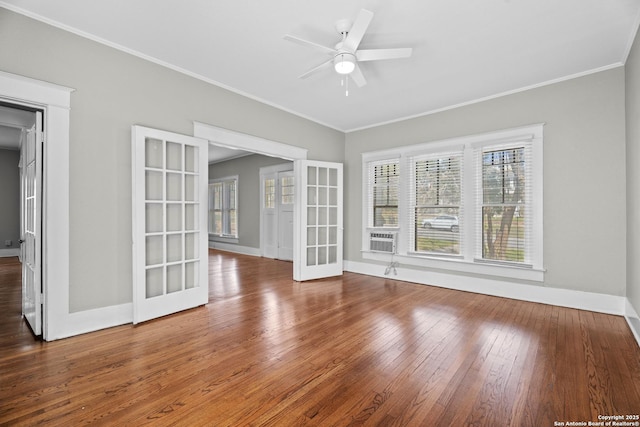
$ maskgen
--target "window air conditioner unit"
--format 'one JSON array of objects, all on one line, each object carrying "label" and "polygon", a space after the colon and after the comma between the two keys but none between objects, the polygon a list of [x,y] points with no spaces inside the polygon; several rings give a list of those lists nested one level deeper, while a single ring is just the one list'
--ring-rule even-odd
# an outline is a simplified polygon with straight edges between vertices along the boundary
[{"label": "window air conditioner unit", "polygon": [[386,253],[393,254],[396,252],[396,245],[397,233],[393,232],[369,232],[369,250],[372,252]]}]

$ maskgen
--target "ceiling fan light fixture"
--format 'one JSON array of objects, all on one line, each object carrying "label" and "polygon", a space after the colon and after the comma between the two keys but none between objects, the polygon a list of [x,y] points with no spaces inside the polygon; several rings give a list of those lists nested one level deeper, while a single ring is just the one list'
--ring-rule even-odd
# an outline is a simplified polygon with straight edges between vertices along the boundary
[{"label": "ceiling fan light fixture", "polygon": [[340,74],[344,75],[349,74],[354,71],[355,67],[355,55],[348,53],[341,53],[336,55],[334,59],[334,63],[335,71]]}]

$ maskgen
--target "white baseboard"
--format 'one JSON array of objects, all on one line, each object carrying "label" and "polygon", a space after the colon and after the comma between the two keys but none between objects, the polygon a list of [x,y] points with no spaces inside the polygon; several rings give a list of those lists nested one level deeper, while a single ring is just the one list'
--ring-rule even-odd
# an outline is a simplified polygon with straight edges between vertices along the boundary
[{"label": "white baseboard", "polygon": [[624,316],[626,298],[617,296],[564,289],[552,288],[491,279],[412,269],[404,266],[397,269],[397,275],[393,275],[393,271],[388,275],[383,274],[387,267],[383,265],[344,260],[344,270],[356,273],[452,289],[508,298],[604,313]]},{"label": "white baseboard", "polygon": [[640,346],[640,317],[632,305],[628,298],[625,298],[626,303],[625,308],[625,318],[639,346]]},{"label": "white baseboard", "polygon": [[[591,311],[624,316],[640,346],[640,318],[627,298],[595,293],[528,285],[482,278],[411,269],[404,267],[398,269],[397,274],[384,275],[387,266],[344,260],[344,270],[361,274],[446,288],[490,295]],[[55,323],[64,326],[62,330],[50,331],[46,340],[56,340],[125,324],[133,323],[132,302],[123,304],[67,314],[65,320]],[[259,256],[259,249],[230,245],[233,250],[217,246],[228,246],[224,244],[216,243],[216,249],[245,254]]]},{"label": "white baseboard", "polygon": [[258,248],[249,247],[233,244],[224,243],[220,242],[209,241],[209,248],[247,255],[256,256],[261,257],[260,249]]},{"label": "white baseboard", "polygon": [[18,248],[10,248],[8,249],[0,249],[0,257],[16,257],[20,255],[20,249]]},{"label": "white baseboard", "polygon": [[57,321],[56,324],[63,325],[61,329],[53,331],[49,330],[47,334],[47,341],[55,340],[69,337],[125,324],[129,324],[133,322],[133,308],[132,303],[127,303],[119,305],[112,306],[77,312],[68,314],[64,320]]}]

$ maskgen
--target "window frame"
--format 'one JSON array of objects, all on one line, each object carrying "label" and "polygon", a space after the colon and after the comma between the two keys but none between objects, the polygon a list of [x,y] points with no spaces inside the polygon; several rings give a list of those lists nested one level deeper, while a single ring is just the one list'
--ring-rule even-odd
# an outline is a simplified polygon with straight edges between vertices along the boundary
[{"label": "window frame", "polygon": [[[418,209],[430,210],[453,209],[458,209],[458,215],[459,225],[463,225],[464,221],[464,191],[463,182],[464,154],[461,148],[457,148],[454,150],[446,150],[434,152],[415,154],[407,157],[405,170],[409,172],[409,185],[408,192],[409,198],[407,202],[409,214],[407,220],[409,239],[408,238],[409,245],[406,253],[417,256],[429,256],[453,258],[461,258],[464,248],[464,241],[461,234],[457,233],[458,237],[457,242],[459,248],[458,252],[449,254],[434,251],[418,250],[418,236],[420,227],[416,222],[418,221],[416,213]],[[441,204],[443,197],[438,194],[436,203],[426,204],[418,204],[418,193],[417,189],[418,181],[418,164],[423,162],[427,163],[437,161],[438,165],[436,175],[440,178],[443,174],[442,170],[439,165],[441,160],[446,158],[450,161],[455,158],[459,172],[457,183],[459,185],[457,205],[449,204]],[[434,231],[434,238],[442,237],[442,232]],[[450,212],[437,214],[436,218],[444,215],[453,216]]]},{"label": "window frame", "polygon": [[[364,259],[388,261],[389,255],[370,252],[368,248],[368,233],[382,228],[370,226],[370,210],[369,167],[374,162],[398,160],[400,165],[400,176],[398,209],[399,221],[398,227],[384,227],[398,233],[396,260],[405,264],[461,272],[536,281],[544,281],[543,244],[543,123],[521,127],[394,148],[362,154],[363,219],[361,252]],[[482,191],[482,169],[480,151],[497,147],[519,146],[525,143],[529,149],[527,210],[530,226],[528,252],[523,263],[483,259],[481,254],[482,226],[481,219],[482,204],[477,192]],[[461,150],[463,154],[463,164],[461,182],[462,213],[460,219],[460,237],[461,253],[457,255],[444,255],[410,251],[414,243],[409,231],[412,226],[410,211],[411,184],[413,180],[411,169],[411,158],[451,152]]]},{"label": "window frame", "polygon": [[[208,186],[208,223],[211,228],[211,213],[219,211],[221,214],[222,229],[220,233],[213,232],[210,228],[208,231],[209,235],[213,237],[229,239],[238,239],[239,233],[238,193],[238,175],[234,175],[215,179],[210,179]],[[211,188],[214,185],[221,185],[222,192],[221,197],[221,203],[222,205],[220,209],[215,209],[212,199],[213,195]],[[235,211],[235,234],[231,232],[231,211]],[[230,192],[230,183],[233,183],[234,188],[233,197],[233,209],[230,203],[231,199]]]}]

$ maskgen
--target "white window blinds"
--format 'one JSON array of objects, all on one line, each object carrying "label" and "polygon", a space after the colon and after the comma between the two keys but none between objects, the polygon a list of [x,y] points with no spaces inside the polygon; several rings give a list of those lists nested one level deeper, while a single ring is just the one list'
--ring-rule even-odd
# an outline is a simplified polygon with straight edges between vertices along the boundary
[{"label": "white window blinds", "polygon": [[412,246],[411,252],[444,255],[460,255],[462,250],[461,245],[461,230],[464,230],[462,202],[463,198],[462,185],[463,155],[462,150],[453,152],[428,154],[409,157],[409,166],[411,173],[411,185],[409,193],[409,240]]},{"label": "white window blinds", "polygon": [[508,144],[484,146],[476,149],[475,154],[478,170],[476,201],[476,229],[481,234],[476,240],[476,257],[481,260],[510,263],[531,264],[532,223],[531,218],[531,142],[515,142]]},{"label": "white window blinds", "polygon": [[368,221],[370,227],[398,227],[398,193],[400,172],[398,160],[383,160],[368,163],[368,179],[369,181],[367,186],[369,193],[367,197],[368,203]]},{"label": "white window blinds", "polygon": [[380,259],[379,253],[372,253],[369,236],[376,231],[373,227],[391,226],[396,236],[396,256],[407,264],[536,281],[544,280],[543,211],[543,123],[515,128],[405,146],[363,154],[363,216],[362,253],[366,259]]}]

